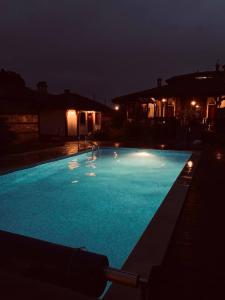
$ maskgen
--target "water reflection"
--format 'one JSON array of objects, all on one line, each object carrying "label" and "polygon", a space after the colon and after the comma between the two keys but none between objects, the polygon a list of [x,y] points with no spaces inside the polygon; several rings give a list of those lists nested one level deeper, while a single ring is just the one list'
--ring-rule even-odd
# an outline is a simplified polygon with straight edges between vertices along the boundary
[{"label": "water reflection", "polygon": [[87,157],[88,161],[95,161],[97,159],[96,155],[91,155],[93,156],[89,156],[88,159]]},{"label": "water reflection", "polygon": [[96,168],[96,164],[92,162],[88,162],[86,166],[90,168],[95,169]]},{"label": "water reflection", "polygon": [[113,155],[114,159],[117,159],[118,157],[118,156],[117,152],[114,152]]},{"label": "water reflection", "polygon": [[80,167],[80,165],[77,161],[73,160],[74,161],[70,161],[68,164],[68,168],[71,170],[75,169],[79,167]]},{"label": "water reflection", "polygon": [[97,176],[96,175],[96,173],[92,172],[89,172],[84,175],[91,177]]}]

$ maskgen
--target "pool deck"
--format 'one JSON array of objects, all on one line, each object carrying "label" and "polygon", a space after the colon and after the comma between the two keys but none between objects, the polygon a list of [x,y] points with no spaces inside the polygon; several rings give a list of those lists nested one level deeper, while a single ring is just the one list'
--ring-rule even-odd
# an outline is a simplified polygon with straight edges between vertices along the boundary
[{"label": "pool deck", "polygon": [[[223,299],[224,297],[219,296],[224,289],[225,281],[225,237],[224,233],[225,223],[225,197],[223,196],[225,167],[225,148],[213,146],[208,146],[203,149],[201,158],[197,169],[187,198],[185,202],[164,260],[161,266],[156,267],[151,275],[149,300],[174,299],[184,300],[189,299]],[[35,299],[39,299],[47,296],[56,299],[78,299],[73,292],[56,288],[19,278],[15,275],[0,273],[1,281],[0,285],[2,292],[8,296],[2,299],[13,299],[16,290],[17,295],[21,293],[23,299],[28,299],[35,294]],[[74,142],[53,148],[40,150],[22,154],[13,154],[2,156],[0,160],[0,171],[5,172],[14,169],[66,155],[70,155],[78,151],[78,145]],[[82,145],[83,149],[86,145]]]},{"label": "pool deck", "polygon": [[225,236],[224,232],[225,226],[225,219],[224,215],[225,211],[224,183],[225,165],[225,149],[220,147],[213,146],[208,146],[203,152],[188,196],[186,200],[172,239],[163,263],[160,267],[156,268],[152,275],[150,299],[154,300],[169,299],[180,299],[184,300],[189,299],[224,299],[225,293]]}]

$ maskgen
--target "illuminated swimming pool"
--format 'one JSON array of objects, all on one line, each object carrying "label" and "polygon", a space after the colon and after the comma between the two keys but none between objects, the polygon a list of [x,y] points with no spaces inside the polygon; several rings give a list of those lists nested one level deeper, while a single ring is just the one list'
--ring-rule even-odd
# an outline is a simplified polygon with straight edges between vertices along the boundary
[{"label": "illuminated swimming pool", "polygon": [[104,148],[94,153],[88,152],[17,171],[0,176],[0,229],[52,242],[74,247],[85,247],[90,251],[106,255],[109,259],[111,266],[120,268],[123,264],[157,210],[190,156],[191,152],[147,150],[124,148]]}]

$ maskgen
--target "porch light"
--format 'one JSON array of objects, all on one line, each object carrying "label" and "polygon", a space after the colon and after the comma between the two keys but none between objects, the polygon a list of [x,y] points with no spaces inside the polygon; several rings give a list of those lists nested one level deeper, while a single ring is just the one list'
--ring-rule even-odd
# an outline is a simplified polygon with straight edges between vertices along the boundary
[{"label": "porch light", "polygon": [[118,111],[120,107],[118,106],[120,105],[117,105],[114,107],[116,111]]},{"label": "porch light", "polygon": [[200,108],[200,105],[197,105],[194,107],[199,108]]},{"label": "porch light", "polygon": [[222,154],[219,152],[216,153],[216,158],[217,160],[221,160],[222,158]]},{"label": "porch light", "polygon": [[196,105],[196,101],[192,100],[194,101],[191,101],[191,106],[195,106]]},{"label": "porch light", "polygon": [[163,103],[167,102],[167,99],[163,98],[162,101]]},{"label": "porch light", "polygon": [[76,115],[76,111],[74,110],[67,110],[67,115],[71,117],[75,116]]},{"label": "porch light", "polygon": [[192,162],[191,160],[187,162],[187,166],[191,169],[193,166],[193,160]]}]

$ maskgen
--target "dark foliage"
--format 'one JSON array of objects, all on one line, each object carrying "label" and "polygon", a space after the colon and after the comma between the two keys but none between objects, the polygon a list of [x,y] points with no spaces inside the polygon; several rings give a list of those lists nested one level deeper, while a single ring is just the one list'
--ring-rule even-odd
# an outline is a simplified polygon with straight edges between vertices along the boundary
[{"label": "dark foliage", "polygon": [[5,88],[3,89],[10,88],[24,88],[25,86],[25,82],[21,76],[17,73],[10,71],[5,71],[3,68],[0,72],[0,88]]}]

